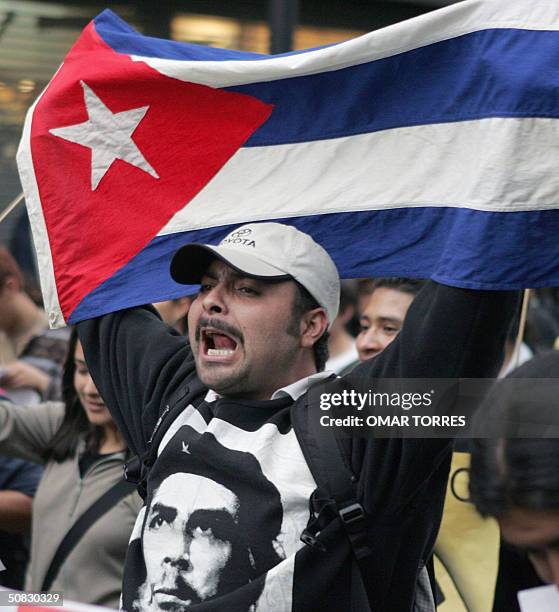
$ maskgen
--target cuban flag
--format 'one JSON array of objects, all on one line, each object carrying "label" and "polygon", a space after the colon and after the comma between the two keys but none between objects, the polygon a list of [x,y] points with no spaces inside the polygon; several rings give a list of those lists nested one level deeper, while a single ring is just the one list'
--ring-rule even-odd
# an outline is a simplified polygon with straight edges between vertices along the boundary
[{"label": "cuban flag", "polygon": [[309,233],[332,254],[342,277],[387,276],[428,277],[453,286],[483,289],[559,286],[559,1],[469,0],[340,44],[275,57],[155,39],[138,34],[112,12],[104,11],[86,28],[43,93],[29,111],[17,158],[34,235],[44,295],[52,327],[140,304],[177,297],[186,291],[169,277],[169,262],[176,249],[188,242],[216,243],[231,229],[248,221],[279,220]]}]

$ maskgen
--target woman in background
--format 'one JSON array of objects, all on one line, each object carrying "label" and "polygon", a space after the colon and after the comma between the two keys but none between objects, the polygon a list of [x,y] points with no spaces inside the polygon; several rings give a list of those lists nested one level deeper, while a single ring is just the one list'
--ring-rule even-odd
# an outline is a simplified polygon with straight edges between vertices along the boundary
[{"label": "woman in background", "polygon": [[31,551],[31,558],[25,587],[27,591],[63,591],[65,599],[118,608],[125,554],[129,537],[142,501],[131,486],[119,495],[120,499],[93,521],[73,546],[52,577],[51,584],[45,589],[45,578],[60,544],[70,529],[85,512],[121,480],[127,452],[125,443],[90,376],[77,335],[73,330],[63,374],[63,403],[51,402],[25,407],[0,401],[0,453],[45,464],[45,470],[34,500]]}]

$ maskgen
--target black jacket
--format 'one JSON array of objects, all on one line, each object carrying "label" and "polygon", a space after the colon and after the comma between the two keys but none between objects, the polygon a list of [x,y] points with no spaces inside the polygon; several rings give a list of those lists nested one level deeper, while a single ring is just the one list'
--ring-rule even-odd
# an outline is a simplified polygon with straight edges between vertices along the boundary
[{"label": "black jacket", "polygon": [[[371,519],[369,538],[373,550],[368,572],[372,595],[371,610],[381,612],[407,612],[412,609],[418,569],[431,553],[440,522],[452,449],[451,441],[444,439],[357,439],[346,440],[344,447],[353,470],[357,474],[360,497]],[[518,302],[517,292],[483,292],[452,288],[429,281],[412,304],[403,328],[397,339],[379,356],[360,365],[345,378],[349,385],[362,388],[364,380],[372,382],[379,378],[478,378],[495,376],[500,366],[505,339]],[[133,452],[139,454],[144,451],[161,412],[173,402],[189,405],[196,375],[192,354],[186,340],[161,323],[155,313],[147,308],[123,311],[79,324],[78,329],[88,365],[96,384]],[[350,592],[349,545],[338,524],[332,524],[326,537],[331,541],[327,554],[304,546],[296,555],[292,610],[353,610],[363,612],[362,602],[357,603]],[[128,574],[142,571],[130,557]],[[226,609],[202,605],[198,609]]]}]

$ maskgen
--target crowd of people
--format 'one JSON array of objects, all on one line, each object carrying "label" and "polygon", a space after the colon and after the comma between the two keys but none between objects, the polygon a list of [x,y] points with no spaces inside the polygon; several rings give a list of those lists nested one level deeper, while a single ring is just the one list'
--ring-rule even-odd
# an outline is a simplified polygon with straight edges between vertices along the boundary
[{"label": "crowd of people", "polygon": [[[200,285],[199,293],[86,321],[71,330],[48,330],[44,310],[26,293],[24,277],[8,250],[0,248],[0,558],[7,569],[0,573],[0,586],[31,591],[62,591],[67,599],[127,610],[226,610],[261,611],[337,610],[510,612],[517,609],[516,591],[543,583],[559,582],[559,420],[555,415],[559,388],[559,291],[533,291],[522,343],[517,342],[520,308],[518,293],[471,291],[404,277],[340,281],[330,256],[308,236],[280,223],[249,224],[256,247],[189,245],[177,251],[169,272],[178,283]],[[296,415],[312,404],[312,384],[328,385],[335,375],[353,388],[364,389],[379,378],[499,378],[476,415],[477,432],[492,434],[467,441],[376,438],[337,439],[342,468],[331,458],[329,469],[350,475],[343,496],[319,473],[323,459]],[[513,395],[503,382],[512,379],[545,379],[546,385],[522,384]],[[534,414],[543,415],[539,432],[518,426],[531,423]]]}]

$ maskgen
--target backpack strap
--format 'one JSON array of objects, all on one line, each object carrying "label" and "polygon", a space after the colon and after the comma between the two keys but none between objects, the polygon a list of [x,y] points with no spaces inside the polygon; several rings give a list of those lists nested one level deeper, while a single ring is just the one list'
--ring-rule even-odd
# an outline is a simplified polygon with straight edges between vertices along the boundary
[{"label": "backpack strap", "polygon": [[370,611],[371,596],[369,592],[370,582],[366,577],[371,574],[368,564],[372,553],[367,536],[368,517],[365,512],[357,492],[357,478],[350,466],[345,454],[333,432],[333,428],[320,426],[318,415],[312,413],[309,403],[310,392],[306,392],[303,402],[294,402],[291,411],[291,421],[305,459],[317,486],[309,501],[310,517],[307,526],[301,535],[301,539],[305,544],[326,552],[326,548],[320,540],[320,532],[333,520],[340,519],[352,550],[350,598],[352,611]]},{"label": "backpack strap", "polygon": [[147,480],[149,472],[156,459],[159,446],[168,429],[183,410],[190,404],[197,408],[204,400],[207,389],[198,378],[194,378],[186,384],[182,385],[173,393],[161,412],[147,443],[146,449],[141,455],[136,455],[126,462],[124,469],[124,477],[127,482],[137,485],[138,493],[145,502],[147,494]]},{"label": "backpack strap", "polygon": [[[364,612],[371,609],[369,602],[373,600],[372,583],[367,577],[371,575],[371,560],[372,550],[369,544],[367,529],[370,518],[365,512],[357,491],[357,476],[353,473],[339,439],[334,435],[334,428],[320,426],[319,414],[314,414],[309,404],[311,393],[306,392],[303,402],[295,402],[291,409],[291,421],[305,459],[317,486],[310,499],[310,518],[306,528],[301,535],[301,539],[305,544],[326,552],[324,544],[320,540],[320,533],[335,517],[340,519],[353,552],[350,597],[352,611]],[[423,568],[418,575],[418,585],[429,601],[414,607],[414,611],[434,611],[428,571]],[[319,385],[335,379],[333,378],[320,381]]]},{"label": "backpack strap", "polygon": [[301,535],[301,540],[308,545],[323,548],[317,537],[320,532],[333,518],[338,517],[341,521],[357,561],[366,558],[372,553],[367,540],[367,517],[357,493],[357,478],[353,473],[341,448],[339,441],[335,436],[332,428],[321,426],[316,415],[311,414],[309,406],[309,392],[304,395],[303,407],[299,401],[294,403],[291,410],[291,421],[304,456],[317,486],[310,499],[310,517],[308,525]]},{"label": "backpack strap", "polygon": [[61,566],[89,528],[122,499],[133,492],[134,488],[131,484],[121,479],[110,488],[99,498],[79,517],[66,534],[57,548],[45,575],[42,585],[41,591],[49,591],[53,582],[57,576]]}]

